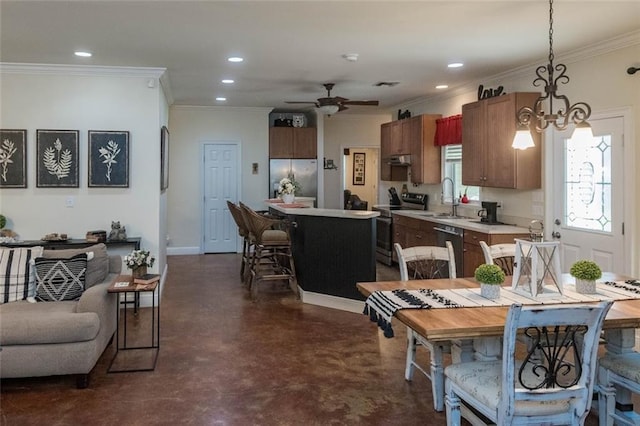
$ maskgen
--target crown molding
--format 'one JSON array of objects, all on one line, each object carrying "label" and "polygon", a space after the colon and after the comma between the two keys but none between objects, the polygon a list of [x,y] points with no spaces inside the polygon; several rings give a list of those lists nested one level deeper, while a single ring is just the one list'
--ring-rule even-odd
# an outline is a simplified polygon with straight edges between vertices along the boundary
[{"label": "crown molding", "polygon": [[88,66],[57,64],[38,64],[16,63],[4,63],[0,62],[0,73],[33,74],[40,74],[86,76],[118,76],[135,77],[156,78],[160,79],[166,72],[166,68],[140,67],[125,67],[103,66]]},{"label": "crown molding", "polygon": [[[416,98],[398,104],[390,109],[400,109],[432,101],[448,99],[468,93],[477,91],[478,81],[497,81],[522,77],[533,75],[535,71],[542,63],[545,63],[549,59],[545,57],[534,63],[527,64],[501,73],[464,83],[453,88],[445,93]],[[589,59],[610,53],[616,50],[627,48],[640,44],[640,29],[623,35],[574,50],[565,54],[555,55],[556,63],[562,62],[568,64]]]}]

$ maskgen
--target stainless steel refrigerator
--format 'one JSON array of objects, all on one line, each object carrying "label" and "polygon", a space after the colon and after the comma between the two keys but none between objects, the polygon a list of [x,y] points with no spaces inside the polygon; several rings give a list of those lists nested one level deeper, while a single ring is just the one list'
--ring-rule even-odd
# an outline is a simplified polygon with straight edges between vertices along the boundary
[{"label": "stainless steel refrigerator", "polygon": [[317,184],[318,162],[314,159],[272,159],[270,162],[270,172],[269,176],[270,182],[270,197],[278,197],[277,192],[280,180],[292,174],[300,187],[300,189],[295,196],[306,197],[312,197],[317,199]]}]

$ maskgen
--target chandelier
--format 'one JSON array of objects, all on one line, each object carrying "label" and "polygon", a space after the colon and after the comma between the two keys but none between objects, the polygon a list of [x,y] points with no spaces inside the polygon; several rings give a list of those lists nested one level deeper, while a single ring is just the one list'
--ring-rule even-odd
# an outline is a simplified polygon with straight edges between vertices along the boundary
[{"label": "chandelier", "polygon": [[[533,82],[534,87],[544,84],[544,94],[537,99],[533,107],[525,106],[520,109],[517,114],[518,126],[513,142],[512,147],[518,149],[526,149],[534,146],[530,125],[535,122],[536,132],[542,132],[552,124],[558,130],[563,131],[572,123],[576,125],[572,138],[582,138],[593,137],[588,120],[591,114],[591,108],[587,103],[579,102],[571,105],[567,97],[557,93],[558,83],[566,84],[570,81],[566,73],[566,65],[562,64],[554,65],[553,38],[553,0],[549,0],[549,53],[548,57],[549,63],[545,66],[539,66],[536,70],[537,77]],[[554,112],[554,100],[561,104],[558,110]],[[548,99],[548,109],[545,109],[545,104]],[[556,71],[558,75],[554,76]]]}]

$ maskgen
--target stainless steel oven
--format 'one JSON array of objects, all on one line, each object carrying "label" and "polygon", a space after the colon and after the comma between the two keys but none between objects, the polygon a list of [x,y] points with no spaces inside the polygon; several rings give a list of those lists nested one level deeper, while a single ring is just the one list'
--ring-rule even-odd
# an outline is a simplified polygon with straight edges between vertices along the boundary
[{"label": "stainless steel oven", "polygon": [[374,205],[371,210],[380,212],[380,216],[376,218],[376,260],[387,265],[392,265],[393,261],[393,222],[392,211],[397,210],[427,210],[428,204],[428,198],[427,194],[410,193],[405,193],[398,197],[394,188],[390,188],[391,200],[393,204],[383,205]]}]

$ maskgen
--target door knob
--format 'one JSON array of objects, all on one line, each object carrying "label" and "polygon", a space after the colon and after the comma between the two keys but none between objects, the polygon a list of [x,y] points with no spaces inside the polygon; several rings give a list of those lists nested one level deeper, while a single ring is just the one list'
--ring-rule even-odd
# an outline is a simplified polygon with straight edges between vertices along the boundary
[{"label": "door knob", "polygon": [[555,231],[553,232],[552,233],[552,237],[555,239],[561,239],[561,235],[559,231]]}]

